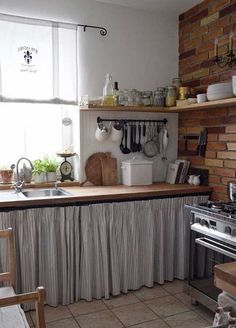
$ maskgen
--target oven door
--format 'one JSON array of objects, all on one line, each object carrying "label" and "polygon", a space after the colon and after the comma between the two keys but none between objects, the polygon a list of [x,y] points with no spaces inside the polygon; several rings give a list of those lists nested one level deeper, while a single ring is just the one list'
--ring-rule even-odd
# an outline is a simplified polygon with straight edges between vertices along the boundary
[{"label": "oven door", "polygon": [[232,246],[226,242],[205,234],[191,230],[190,244],[189,265],[189,272],[188,281],[190,286],[202,294],[215,301],[217,301],[217,297],[222,291],[215,287],[214,282],[214,265],[219,264],[236,261],[236,247]]}]

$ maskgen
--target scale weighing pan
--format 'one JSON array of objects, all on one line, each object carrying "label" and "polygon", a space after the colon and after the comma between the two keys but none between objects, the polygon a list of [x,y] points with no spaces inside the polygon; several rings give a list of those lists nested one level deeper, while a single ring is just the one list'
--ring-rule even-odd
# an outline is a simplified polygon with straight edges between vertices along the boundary
[{"label": "scale weighing pan", "polygon": [[57,156],[63,157],[63,158],[67,157],[71,157],[77,154],[75,153],[57,153]]}]

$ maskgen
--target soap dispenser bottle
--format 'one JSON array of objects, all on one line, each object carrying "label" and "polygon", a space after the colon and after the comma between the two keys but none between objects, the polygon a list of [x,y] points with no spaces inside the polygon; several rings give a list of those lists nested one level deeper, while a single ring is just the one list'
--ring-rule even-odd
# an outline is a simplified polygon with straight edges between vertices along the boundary
[{"label": "soap dispenser bottle", "polygon": [[105,77],[105,84],[103,90],[103,98],[102,105],[105,106],[114,106],[114,91],[112,81],[112,77],[108,72]]}]

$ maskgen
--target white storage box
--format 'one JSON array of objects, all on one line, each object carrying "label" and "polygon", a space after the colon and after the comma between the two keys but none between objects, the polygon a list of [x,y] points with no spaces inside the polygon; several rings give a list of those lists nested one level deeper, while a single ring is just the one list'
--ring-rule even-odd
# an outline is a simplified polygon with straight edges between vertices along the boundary
[{"label": "white storage box", "polygon": [[152,168],[153,162],[149,160],[141,159],[136,159],[135,157],[131,159],[126,161],[122,161],[121,164],[122,184],[130,186],[139,185],[148,185],[152,184],[153,180],[152,175]]}]

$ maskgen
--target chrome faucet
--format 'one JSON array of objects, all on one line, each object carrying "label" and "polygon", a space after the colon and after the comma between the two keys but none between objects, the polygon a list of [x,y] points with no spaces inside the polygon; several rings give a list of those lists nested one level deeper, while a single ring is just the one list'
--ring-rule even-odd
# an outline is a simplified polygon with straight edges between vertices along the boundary
[{"label": "chrome faucet", "polygon": [[14,187],[15,187],[15,191],[18,193],[19,191],[20,193],[24,184],[24,179],[22,180],[20,179],[19,170],[19,162],[20,164],[21,160],[25,160],[28,161],[32,169],[33,169],[33,165],[31,161],[27,158],[26,157],[22,157],[17,161],[16,168],[16,179]]}]

